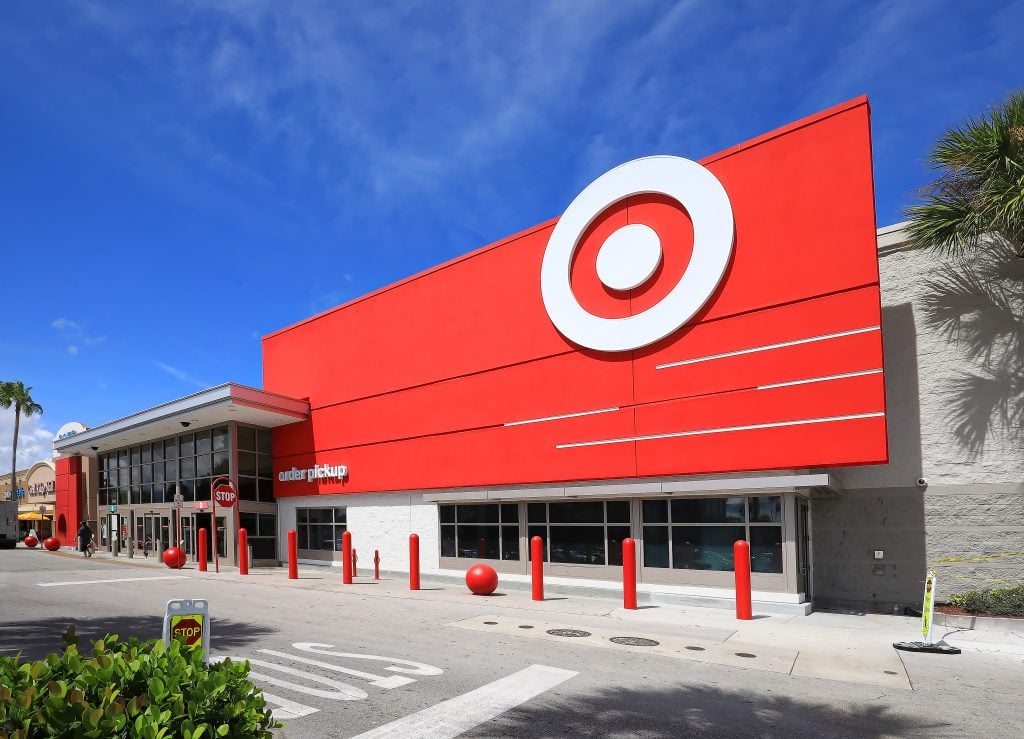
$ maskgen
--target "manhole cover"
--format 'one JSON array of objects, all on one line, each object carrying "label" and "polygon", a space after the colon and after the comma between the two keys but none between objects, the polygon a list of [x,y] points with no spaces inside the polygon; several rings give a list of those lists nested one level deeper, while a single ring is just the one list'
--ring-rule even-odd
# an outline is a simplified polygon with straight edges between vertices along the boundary
[{"label": "manhole cover", "polygon": [[486,625],[497,625],[498,623],[499,622],[489,621],[484,621],[486,622],[482,622]]},{"label": "manhole cover", "polygon": [[632,637],[613,637],[608,640],[614,643],[623,645],[651,647],[659,645],[659,642],[654,640],[644,638]]},{"label": "manhole cover", "polygon": [[739,653],[735,653],[736,656],[746,658],[756,658],[756,655],[751,653],[741,652],[737,652]]},{"label": "manhole cover", "polygon": [[535,628],[531,625],[521,625],[517,628],[524,629],[530,629]]},{"label": "manhole cover", "polygon": [[591,636],[591,633],[586,631],[570,629],[551,629],[546,632],[547,634],[562,637],[587,637]]},{"label": "manhole cover", "polygon": [[696,651],[705,651],[705,648],[697,646],[687,646],[685,647],[687,650]]}]

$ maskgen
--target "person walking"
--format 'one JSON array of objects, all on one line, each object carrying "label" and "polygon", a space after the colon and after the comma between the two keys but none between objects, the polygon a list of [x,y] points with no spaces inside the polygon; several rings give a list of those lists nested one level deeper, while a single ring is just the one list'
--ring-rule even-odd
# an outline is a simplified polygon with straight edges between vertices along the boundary
[{"label": "person walking", "polygon": [[87,522],[82,521],[79,529],[77,533],[78,545],[79,550],[82,552],[84,557],[90,557],[92,553],[91,545],[93,537],[93,533]]}]

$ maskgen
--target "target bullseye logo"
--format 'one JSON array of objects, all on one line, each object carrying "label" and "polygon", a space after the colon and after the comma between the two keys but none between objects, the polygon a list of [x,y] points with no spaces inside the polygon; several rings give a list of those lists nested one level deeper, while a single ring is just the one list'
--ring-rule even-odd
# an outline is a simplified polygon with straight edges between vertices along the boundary
[{"label": "target bullseye logo", "polygon": [[[601,351],[625,351],[643,347],[664,338],[685,324],[711,297],[725,273],[731,257],[734,238],[734,222],[731,204],[722,183],[707,169],[694,161],[672,156],[651,156],[627,162],[597,178],[572,201],[557,223],[550,236],[541,267],[541,289],[544,305],[553,324],[565,337],[582,346]],[[624,318],[604,318],[585,311],[571,290],[571,265],[586,229],[611,206],[630,196],[659,193],[675,200],[687,210],[693,225],[694,239],[690,262],[676,285],[659,303],[638,314]],[[625,291],[641,287],[653,277],[663,259],[661,238],[651,227],[641,224],[629,224],[613,232],[602,245],[597,256],[597,278],[611,290]]]}]

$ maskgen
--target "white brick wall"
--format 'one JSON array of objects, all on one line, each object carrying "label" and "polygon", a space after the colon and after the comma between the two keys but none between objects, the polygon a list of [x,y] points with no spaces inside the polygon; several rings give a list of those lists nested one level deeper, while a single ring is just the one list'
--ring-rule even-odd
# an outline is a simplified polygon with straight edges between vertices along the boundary
[{"label": "white brick wall", "polygon": [[296,509],[308,507],[346,507],[348,525],[359,560],[359,569],[372,568],[374,549],[379,550],[382,570],[408,572],[409,534],[418,533],[420,540],[420,560],[422,573],[439,570],[438,512],[436,504],[423,502],[421,494],[395,493],[376,494],[311,496],[279,499],[279,558],[286,561],[287,531],[296,527]]},{"label": "white brick wall", "polygon": [[[891,227],[880,231],[880,277],[882,296],[890,454],[890,465],[836,470],[845,487],[860,488],[913,486],[918,477],[925,477],[930,485],[1023,482],[1024,443],[995,420],[982,453],[973,458],[954,435],[950,418],[951,403],[954,397],[952,382],[962,373],[984,374],[984,367],[929,324],[921,302],[929,290],[926,281],[937,276],[945,261],[931,251],[887,247],[887,238],[897,246],[901,236]],[[1024,279],[1024,264],[1016,267]]]}]

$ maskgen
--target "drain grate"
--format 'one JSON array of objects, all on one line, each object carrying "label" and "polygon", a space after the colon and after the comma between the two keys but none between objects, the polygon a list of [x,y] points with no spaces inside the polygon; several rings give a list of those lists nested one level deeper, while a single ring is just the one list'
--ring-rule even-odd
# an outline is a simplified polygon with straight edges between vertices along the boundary
[{"label": "drain grate", "polygon": [[614,643],[622,645],[650,647],[657,646],[661,643],[651,639],[632,637],[611,637],[609,640]]},{"label": "drain grate", "polygon": [[696,651],[705,651],[705,648],[697,646],[687,646],[685,647],[687,650]]},{"label": "drain grate", "polygon": [[546,632],[547,634],[562,637],[587,637],[591,636],[591,633],[586,631],[570,629],[551,629]]},{"label": "drain grate", "polygon": [[748,658],[756,658],[756,655],[751,653],[743,652],[738,652],[734,654],[739,657]]}]

